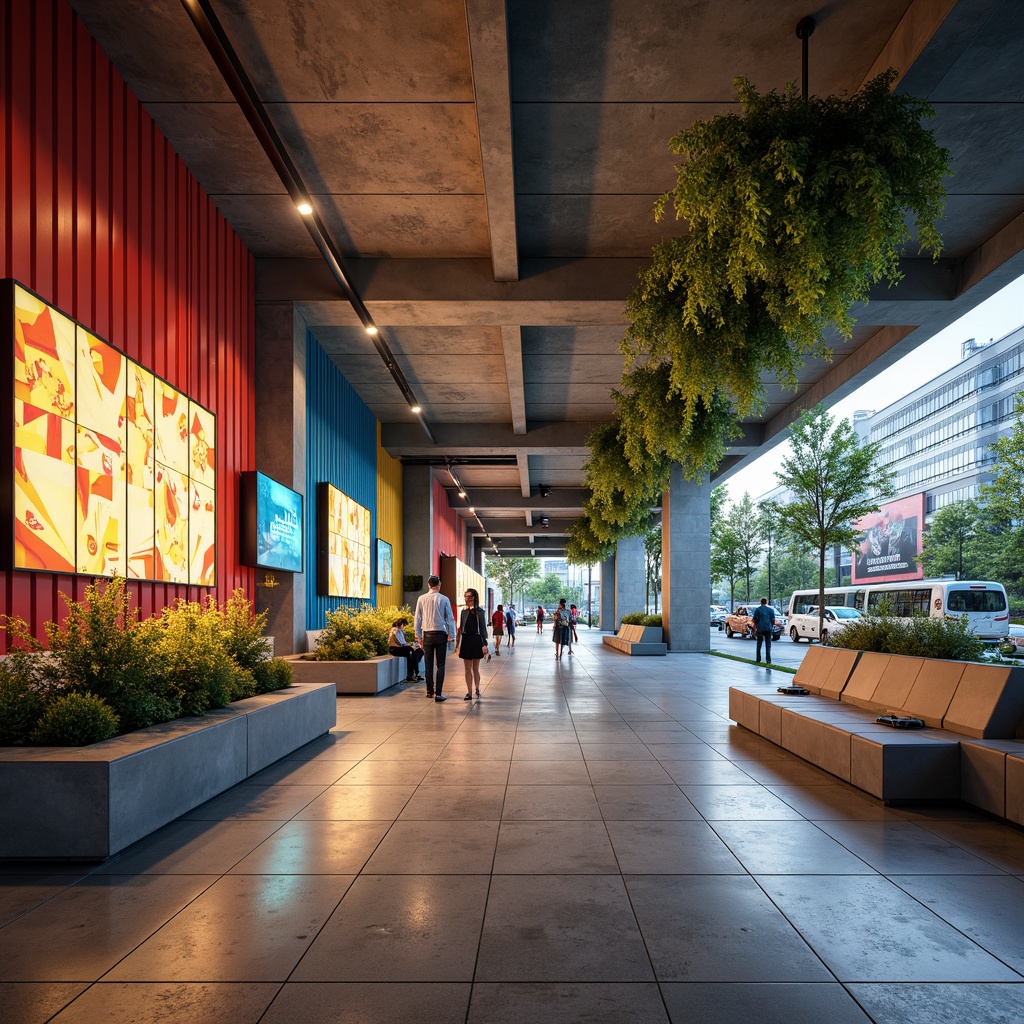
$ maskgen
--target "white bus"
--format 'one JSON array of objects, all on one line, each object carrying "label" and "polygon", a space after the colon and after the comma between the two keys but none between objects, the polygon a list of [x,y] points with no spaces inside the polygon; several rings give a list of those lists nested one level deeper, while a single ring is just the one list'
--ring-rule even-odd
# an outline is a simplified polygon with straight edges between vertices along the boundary
[{"label": "white bus", "polygon": [[[966,617],[972,630],[980,639],[996,640],[1008,634],[1009,608],[1005,590],[1001,584],[989,581],[925,580],[908,581],[825,588],[825,606],[843,606],[855,608],[864,615],[878,614],[883,601],[887,604],[891,614],[901,617],[928,616]],[[818,605],[818,589],[795,591],[789,600],[789,615],[806,614],[808,609]]]}]

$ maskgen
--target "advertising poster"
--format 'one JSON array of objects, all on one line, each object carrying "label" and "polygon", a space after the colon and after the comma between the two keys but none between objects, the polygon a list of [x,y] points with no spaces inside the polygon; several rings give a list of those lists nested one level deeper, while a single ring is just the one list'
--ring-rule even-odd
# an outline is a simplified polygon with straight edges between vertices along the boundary
[{"label": "advertising poster", "polygon": [[75,465],[76,461],[75,412],[75,324],[20,287],[14,289],[14,344],[15,410],[13,466],[14,480],[14,567],[29,569],[49,569],[60,572],[75,572]]},{"label": "advertising poster", "polygon": [[256,548],[255,559],[258,566],[292,572],[303,572],[303,542],[302,535],[303,503],[301,494],[258,472],[257,476],[256,513]]},{"label": "advertising poster", "polygon": [[215,416],[154,375],[17,284],[13,286],[14,366],[13,450],[10,454],[14,568],[110,577],[114,573],[131,578],[213,586],[216,560]]},{"label": "advertising poster", "polygon": [[377,585],[382,586],[393,586],[393,549],[391,544],[378,538],[376,542],[377,548]]},{"label": "advertising poster", "polygon": [[371,570],[371,537],[370,512],[332,485],[327,484],[327,515],[327,590],[328,596],[362,598],[370,598]]},{"label": "advertising poster", "polygon": [[126,444],[126,378],[128,361],[124,355],[79,326],[77,333],[76,527],[77,531],[77,569],[79,573],[101,576],[126,573],[127,533],[126,529],[127,505],[125,452]]},{"label": "advertising poster", "polygon": [[879,511],[868,515],[853,526],[859,537],[859,546],[854,552],[852,563],[852,581],[854,585],[872,582],[896,582],[906,580],[922,579],[924,574],[917,561],[921,551],[921,534],[924,522],[924,493],[881,505]]}]

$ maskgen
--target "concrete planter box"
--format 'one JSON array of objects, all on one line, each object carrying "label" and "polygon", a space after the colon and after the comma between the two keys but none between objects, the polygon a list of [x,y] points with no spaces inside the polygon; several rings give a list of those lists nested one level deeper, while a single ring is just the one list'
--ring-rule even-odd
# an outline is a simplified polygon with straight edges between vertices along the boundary
[{"label": "concrete planter box", "polygon": [[0,858],[105,859],[325,733],[336,724],[336,695],[330,686],[300,683],[290,688],[240,701],[196,719],[180,719],[88,746],[77,748],[35,747],[0,747]]},{"label": "concrete planter box", "polygon": [[334,685],[337,695],[375,695],[405,680],[407,669],[406,658],[388,655],[361,661],[319,661],[303,660],[300,655],[293,655],[286,658],[293,668],[294,680],[298,682]]}]

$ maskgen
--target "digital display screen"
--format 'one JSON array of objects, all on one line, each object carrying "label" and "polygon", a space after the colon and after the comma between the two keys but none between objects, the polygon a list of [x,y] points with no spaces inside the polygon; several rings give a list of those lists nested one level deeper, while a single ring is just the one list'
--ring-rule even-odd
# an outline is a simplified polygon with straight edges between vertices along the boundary
[{"label": "digital display screen", "polygon": [[378,538],[376,542],[377,548],[377,586],[393,586],[393,549],[391,544]]},{"label": "digital display screen", "polygon": [[13,568],[107,576],[116,573],[129,578],[211,586],[215,583],[216,547],[215,422],[214,415],[25,289],[14,284],[13,293],[14,405],[12,512],[14,540]]},{"label": "digital display screen", "polygon": [[260,568],[299,573],[303,572],[304,562],[303,521],[303,496],[260,472],[243,473],[242,503],[243,517],[243,562]]},{"label": "digital display screen", "polygon": [[318,588],[321,594],[334,597],[369,598],[371,583],[371,512],[328,482],[318,486],[318,509],[319,543]]}]

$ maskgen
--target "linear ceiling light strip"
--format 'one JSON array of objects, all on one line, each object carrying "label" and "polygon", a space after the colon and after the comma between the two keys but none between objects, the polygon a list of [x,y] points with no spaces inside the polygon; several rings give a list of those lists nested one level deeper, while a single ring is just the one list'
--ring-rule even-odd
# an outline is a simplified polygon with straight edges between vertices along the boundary
[{"label": "linear ceiling light strip", "polygon": [[285,146],[208,0],[180,0],[265,152],[295,205],[305,204],[303,219],[315,244],[370,337],[378,353],[430,441],[436,444],[436,439],[423,415],[418,401],[364,303],[352,284],[344,267],[341,254],[310,200],[310,195]]}]

